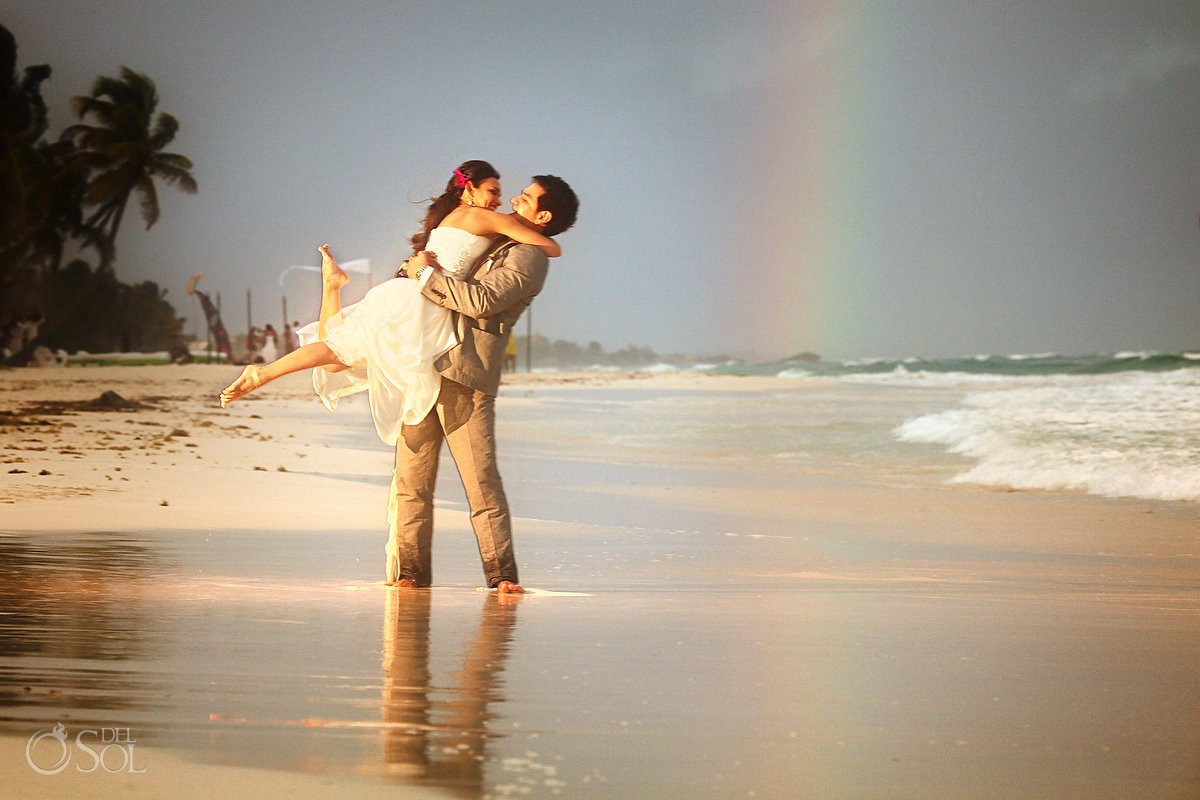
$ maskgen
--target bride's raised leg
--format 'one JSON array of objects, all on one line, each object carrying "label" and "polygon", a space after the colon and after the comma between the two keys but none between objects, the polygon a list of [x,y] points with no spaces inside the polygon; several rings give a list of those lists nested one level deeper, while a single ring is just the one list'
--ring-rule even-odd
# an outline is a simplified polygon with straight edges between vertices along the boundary
[{"label": "bride's raised leg", "polygon": [[322,276],[322,297],[318,323],[318,338],[324,340],[326,332],[325,328],[327,321],[342,310],[341,297],[340,293],[341,289],[348,281],[349,277],[345,271],[340,268],[330,253],[328,244],[324,244],[318,248],[322,258],[321,270]]},{"label": "bride's raised leg", "polygon": [[[322,257],[322,297],[318,323],[318,338],[323,341],[326,335],[326,325],[329,319],[342,311],[340,290],[349,281],[349,276],[335,261],[329,251],[329,245],[325,244],[318,248]],[[322,366],[327,372],[340,372],[348,367],[336,361]]]},{"label": "bride's raised leg", "polygon": [[247,366],[239,377],[219,394],[222,408],[271,381],[288,374],[311,368],[331,366],[335,365],[340,368],[345,368],[328,345],[322,341],[309,344],[299,348],[268,364]]}]

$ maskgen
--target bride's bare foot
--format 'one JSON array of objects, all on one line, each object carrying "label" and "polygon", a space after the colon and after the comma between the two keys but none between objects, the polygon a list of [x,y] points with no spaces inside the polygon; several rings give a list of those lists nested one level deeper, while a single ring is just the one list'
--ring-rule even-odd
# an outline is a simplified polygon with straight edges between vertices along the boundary
[{"label": "bride's bare foot", "polygon": [[262,385],[260,374],[260,366],[250,365],[245,367],[239,378],[232,383],[221,392],[220,397],[221,406],[225,407],[231,402],[244,396]]},{"label": "bride's bare foot", "polygon": [[513,581],[503,580],[497,584],[497,591],[501,594],[520,594],[525,593],[525,589]]},{"label": "bride's bare foot", "polygon": [[322,257],[321,267],[323,287],[329,289],[339,289],[348,282],[350,276],[335,262],[330,253],[328,243],[317,248]]}]

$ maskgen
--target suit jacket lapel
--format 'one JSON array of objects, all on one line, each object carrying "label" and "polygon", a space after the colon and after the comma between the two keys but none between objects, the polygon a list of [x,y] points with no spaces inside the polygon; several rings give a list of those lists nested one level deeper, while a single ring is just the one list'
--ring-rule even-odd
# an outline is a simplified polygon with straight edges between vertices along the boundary
[{"label": "suit jacket lapel", "polygon": [[490,270],[492,262],[508,249],[517,244],[516,242],[506,237],[500,237],[496,243],[483,255],[478,259],[468,272],[465,280],[471,280],[480,271],[486,272]]}]

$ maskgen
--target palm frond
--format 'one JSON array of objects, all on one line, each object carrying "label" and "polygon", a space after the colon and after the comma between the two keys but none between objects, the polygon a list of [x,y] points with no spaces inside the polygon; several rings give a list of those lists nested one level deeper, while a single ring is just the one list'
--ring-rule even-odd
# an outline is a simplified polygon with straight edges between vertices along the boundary
[{"label": "palm frond", "polygon": [[188,158],[182,155],[173,153],[157,153],[154,157],[155,166],[161,166],[165,168],[172,168],[180,170],[191,170],[193,167],[193,162]]},{"label": "palm frond", "polygon": [[130,170],[115,167],[93,177],[89,184],[85,198],[89,203],[98,204],[105,204],[114,202],[128,195],[136,181],[136,173]]},{"label": "palm frond", "polygon": [[195,179],[188,170],[164,163],[158,163],[156,158],[153,170],[153,174],[173,186],[187,193],[194,194],[199,190]]},{"label": "palm frond", "polygon": [[150,139],[156,149],[160,149],[170,143],[175,137],[179,128],[179,123],[175,117],[166,113],[160,113],[156,119],[155,124],[151,132]]},{"label": "palm frond", "polygon": [[157,193],[153,179],[147,175],[136,182],[135,187],[139,197],[139,208],[142,216],[146,223],[146,230],[150,229],[156,222],[160,215],[160,206]]}]

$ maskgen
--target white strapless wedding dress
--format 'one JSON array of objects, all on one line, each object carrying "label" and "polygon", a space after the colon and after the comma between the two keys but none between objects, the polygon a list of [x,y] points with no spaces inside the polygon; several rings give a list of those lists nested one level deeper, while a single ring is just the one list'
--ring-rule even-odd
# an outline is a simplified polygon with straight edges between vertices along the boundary
[{"label": "white strapless wedding dress", "polygon": [[[346,307],[327,322],[325,342],[349,369],[332,373],[318,367],[312,371],[314,388],[328,409],[333,410],[341,397],[368,390],[373,420],[380,438],[390,446],[397,442],[402,425],[419,423],[432,409],[440,388],[440,376],[433,368],[433,360],[457,344],[450,311],[423,298],[418,281],[405,278],[394,278],[370,289],[360,302]],[[437,255],[439,265],[448,276],[463,280],[472,265],[486,251],[490,239],[457,228],[441,227],[432,231],[426,248]],[[309,323],[299,331],[301,345],[317,341],[317,323]]]}]

